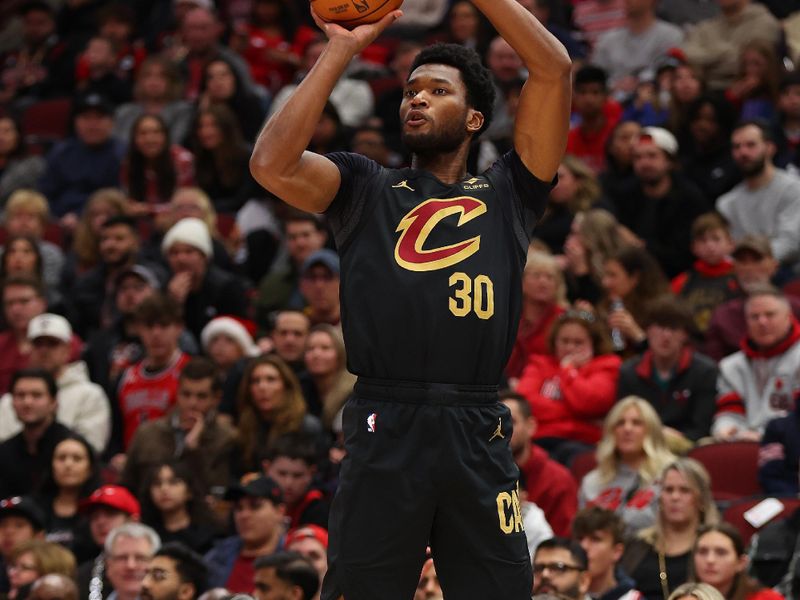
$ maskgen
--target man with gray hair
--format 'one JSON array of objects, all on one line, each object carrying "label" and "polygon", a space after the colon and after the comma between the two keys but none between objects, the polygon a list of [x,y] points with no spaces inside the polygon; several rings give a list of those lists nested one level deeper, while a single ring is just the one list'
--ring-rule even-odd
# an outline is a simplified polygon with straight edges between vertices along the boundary
[{"label": "man with gray hair", "polygon": [[[108,596],[109,600],[137,600],[140,595],[147,568],[151,560],[162,544],[158,535],[151,527],[135,522],[127,522],[111,531],[105,540],[106,575],[113,589],[112,593]],[[90,590],[90,600],[95,600],[95,596],[103,590]]]},{"label": "man with gray hair", "polygon": [[719,440],[760,440],[766,425],[771,419],[784,416],[794,407],[794,399],[800,391],[800,378],[797,374],[800,369],[800,323],[793,317],[791,307],[786,297],[778,290],[768,285],[751,289],[744,306],[747,333],[740,350],[720,361],[718,383],[717,410],[712,426],[712,435]]}]

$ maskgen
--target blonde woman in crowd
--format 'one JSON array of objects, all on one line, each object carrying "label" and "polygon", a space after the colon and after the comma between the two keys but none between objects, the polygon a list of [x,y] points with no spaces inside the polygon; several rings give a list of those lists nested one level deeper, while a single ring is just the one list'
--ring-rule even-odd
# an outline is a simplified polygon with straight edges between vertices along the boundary
[{"label": "blonde woman in crowd", "polygon": [[326,430],[330,430],[336,421],[340,421],[340,413],[346,401],[352,393],[356,378],[346,370],[346,356],[344,343],[340,329],[328,324],[318,324],[311,328],[306,345],[304,361],[313,385],[307,391],[306,397],[313,413],[315,405],[319,407],[322,423]]},{"label": "blonde woman in crowd", "polygon": [[704,583],[698,583],[690,582],[678,586],[669,596],[668,600],[724,600],[724,597],[714,587]]},{"label": "blonde woman in crowd", "polygon": [[667,465],[661,474],[655,525],[639,532],[634,540],[628,543],[620,563],[625,570],[637,583],[637,587],[648,600],[663,600],[670,597],[670,592],[689,579],[692,551],[699,527],[719,522],[719,515],[710,490],[710,478],[704,467],[692,458],[679,458]]},{"label": "blonde woman in crowd", "polygon": [[630,533],[652,525],[656,522],[659,489],[657,479],[663,468],[676,457],[667,448],[660,419],[650,404],[639,397],[629,396],[616,403],[605,419],[602,438],[597,447],[597,467],[584,477],[579,490],[579,506],[595,505],[619,513]]}]

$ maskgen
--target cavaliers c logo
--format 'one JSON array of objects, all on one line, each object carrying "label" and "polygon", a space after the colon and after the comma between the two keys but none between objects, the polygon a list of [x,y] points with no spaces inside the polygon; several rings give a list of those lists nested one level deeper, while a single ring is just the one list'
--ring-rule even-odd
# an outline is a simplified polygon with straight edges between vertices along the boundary
[{"label": "cavaliers c logo", "polygon": [[459,215],[457,225],[459,228],[471,220],[484,214],[488,208],[483,202],[471,197],[460,197],[448,199],[429,199],[418,205],[403,217],[395,232],[402,232],[395,248],[395,259],[400,266],[411,271],[432,271],[452,266],[474,254],[480,247],[480,235],[461,242],[432,249],[424,249],[424,245],[431,233],[438,223],[447,217],[455,214]]}]

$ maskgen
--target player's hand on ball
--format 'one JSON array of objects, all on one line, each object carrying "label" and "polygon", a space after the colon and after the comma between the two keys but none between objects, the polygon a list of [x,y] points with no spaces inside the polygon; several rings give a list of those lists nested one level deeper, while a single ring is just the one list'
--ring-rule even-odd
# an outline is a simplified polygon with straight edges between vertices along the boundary
[{"label": "player's hand on ball", "polygon": [[372,43],[387,27],[402,16],[402,11],[398,9],[387,14],[377,22],[361,25],[349,30],[342,26],[332,22],[327,22],[321,19],[312,8],[310,12],[316,24],[325,34],[331,42],[338,41],[343,41],[348,43],[351,47],[351,52],[355,55]]}]

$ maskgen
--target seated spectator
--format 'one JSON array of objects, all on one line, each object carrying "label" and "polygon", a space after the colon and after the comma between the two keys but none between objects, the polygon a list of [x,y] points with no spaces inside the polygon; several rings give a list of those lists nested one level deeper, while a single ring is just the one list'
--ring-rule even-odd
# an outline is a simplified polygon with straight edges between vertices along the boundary
[{"label": "seated spectator", "polygon": [[57,574],[48,574],[39,578],[31,585],[30,592],[28,596],[28,600],[79,600],[77,587],[73,577]]},{"label": "seated spectator", "polygon": [[[59,315],[44,313],[31,319],[28,329],[28,338],[32,345],[29,366],[47,371],[55,379],[57,386],[57,421],[86,438],[97,453],[102,452],[108,442],[110,434],[110,410],[108,398],[102,388],[89,380],[88,371],[84,361],[71,361],[73,333],[68,321]],[[23,424],[15,417],[12,396],[8,393],[0,398],[0,439],[5,440],[23,430]]]},{"label": "seated spectator", "polygon": [[620,120],[611,131],[608,137],[605,149],[605,168],[599,175],[599,180],[604,198],[620,197],[625,194],[627,190],[635,184],[635,178],[633,172],[633,149],[640,136],[642,128],[640,124],[635,121],[625,120]]},{"label": "seated spectator", "polygon": [[127,154],[122,164],[122,171],[120,176],[121,186],[129,196],[128,213],[145,217],[164,209],[178,187],[190,186],[194,184],[194,158],[188,150],[171,141],[166,124],[159,115],[142,114],[133,123]]},{"label": "seated spectator", "polygon": [[717,408],[712,427],[712,433],[718,440],[760,440],[767,424],[773,418],[785,416],[794,406],[800,382],[795,374],[800,368],[800,326],[787,299],[778,289],[767,287],[750,289],[744,305],[747,333],[741,344],[741,350],[721,360],[719,368]]},{"label": "seated spectator", "polygon": [[[687,114],[690,105],[694,103],[704,92],[704,84],[697,69],[686,63],[684,59],[675,56],[671,52],[666,64],[672,64],[674,70],[669,83],[669,94],[670,98],[667,128],[678,136],[684,154],[686,147],[686,140],[681,137],[688,125],[689,120]],[[709,198],[710,202],[716,198]]]},{"label": "seated spectator", "polygon": [[[255,559],[278,551],[285,532],[284,521],[285,507],[279,486],[271,479],[262,476],[251,480],[246,484],[236,484],[230,487],[225,495],[225,499],[233,502],[233,515],[235,535],[218,541],[205,557],[206,563],[210,568],[209,583],[211,587],[224,587],[232,593],[252,593],[254,589]],[[312,571],[316,582],[316,573]]]},{"label": "seated spectator", "polygon": [[565,537],[556,537],[544,541],[539,545],[532,559],[534,578],[533,595],[552,595],[570,600],[582,600],[586,598],[591,578],[590,578],[588,558],[585,552],[578,542]]},{"label": "seated spectator", "polygon": [[766,494],[777,495],[796,496],[800,491],[800,484],[797,477],[800,472],[800,425],[796,403],[786,416],[775,418],[768,421],[760,444],[758,466],[759,464],[759,480],[762,489]]},{"label": "seated spectator", "polygon": [[532,502],[543,511],[547,522],[556,535],[569,535],[571,521],[577,511],[577,485],[571,473],[562,465],[551,459],[546,451],[531,441],[536,432],[537,422],[526,399],[521,395],[511,392],[501,393],[501,399],[510,412],[513,425],[512,436],[510,443],[512,454],[525,482],[524,487],[528,501]]},{"label": "seated spectator", "polygon": [[235,368],[239,374],[244,363],[248,359],[259,355],[260,351],[253,341],[250,333],[242,321],[226,316],[221,316],[213,319],[203,328],[201,335],[201,342],[205,353],[214,364],[223,379],[227,381],[230,371]]},{"label": "seated spectator", "polygon": [[601,432],[598,423],[612,407],[621,359],[611,353],[606,330],[591,313],[572,310],[562,314],[553,324],[549,336],[549,354],[531,356],[523,371],[516,390],[527,399],[538,424],[533,440],[556,460],[568,466],[576,454],[589,449],[600,440]]},{"label": "seated spectator", "polygon": [[[204,553],[210,549],[213,543],[217,527],[217,521],[206,500],[208,491],[202,483],[197,475],[187,463],[170,459],[157,463],[151,467],[140,488],[140,495],[142,499],[142,522],[152,527],[159,535],[163,542],[177,542],[182,543],[196,551]],[[219,495],[220,491],[214,487],[213,492]]]},{"label": "seated spectator", "polygon": [[22,431],[0,444],[0,499],[29,494],[39,487],[52,461],[52,456],[56,445],[73,432],[56,420],[57,402],[57,387],[53,375],[42,369],[20,369],[13,374],[10,386],[13,407],[16,418],[22,423]]},{"label": "seated spectator", "polygon": [[[112,41],[116,49],[117,71],[125,81],[130,82],[134,73],[138,71],[146,55],[146,50],[143,40],[136,38],[137,28],[137,16],[134,8],[117,0],[109,3],[96,13],[98,34]],[[77,76],[79,79],[83,68],[79,58],[76,66]]]},{"label": "seated spectator", "polygon": [[306,260],[313,254],[324,247],[327,240],[327,231],[321,218],[316,215],[291,209],[283,220],[284,237],[288,258],[287,265],[274,267],[259,283],[258,292],[254,301],[256,320],[259,326],[266,329],[270,313],[276,310],[304,308],[305,302],[299,288],[300,282],[300,272]]},{"label": "seated spectator", "polygon": [[251,197],[263,195],[250,174],[248,165],[250,154],[250,150],[242,135],[234,113],[225,104],[211,104],[198,110],[193,124],[191,149],[195,157],[195,178],[199,187],[209,196],[216,211],[223,213],[235,213]]},{"label": "seated spectator", "polygon": [[41,540],[31,540],[17,545],[11,553],[8,567],[10,586],[7,596],[8,600],[18,600],[27,597],[30,587],[39,577],[49,574],[58,574],[73,578],[76,570],[76,561],[74,555],[68,550],[59,544]]},{"label": "seated spectator", "polygon": [[576,515],[572,525],[572,536],[586,552],[588,560],[588,570],[591,577],[588,592],[589,597],[599,600],[641,600],[644,596],[635,589],[636,584],[618,565],[625,549],[625,526],[620,516],[609,510],[595,506],[584,508]]},{"label": "seated spectator", "polygon": [[247,296],[245,283],[234,274],[224,271],[212,262],[213,248],[211,235],[205,222],[195,217],[188,217],[181,220],[171,227],[164,237],[160,248],[169,265],[171,277],[166,288],[169,297],[183,308],[187,329],[199,340],[204,326],[217,315],[245,317],[247,312]]},{"label": "seated spectator", "polygon": [[114,113],[113,137],[128,145],[134,122],[144,114],[159,115],[169,127],[169,139],[177,143],[183,142],[188,136],[193,111],[190,103],[181,99],[182,80],[174,64],[165,57],[156,55],[146,58],[137,71],[133,91],[133,101],[119,106]]},{"label": "seated spectator", "polygon": [[213,105],[224,105],[228,107],[238,123],[242,136],[247,143],[251,144],[255,139],[263,124],[266,111],[262,99],[242,84],[233,65],[222,56],[211,60],[205,65],[197,105],[201,111]]},{"label": "seated spectator", "polygon": [[208,588],[208,569],[201,556],[184,544],[173,542],[166,543],[157,551],[148,565],[142,584],[141,597],[151,600],[197,600]]},{"label": "seated spectator", "polygon": [[764,119],[771,122],[775,119],[782,67],[775,50],[775,44],[762,40],[755,39],[746,43],[741,49],[739,55],[739,71],[736,79],[725,93],[725,98],[735,106],[741,119]]},{"label": "seated spectator", "polygon": [[600,188],[596,176],[582,160],[569,154],[563,158],[558,170],[558,183],[550,192],[548,210],[542,222],[537,224],[534,234],[535,238],[544,242],[553,254],[563,254],[566,240],[571,231],[571,224],[576,214],[591,209],[600,196]]},{"label": "seated spectator", "polygon": [[15,190],[35,188],[38,180],[45,166],[44,158],[37,155],[29,155],[20,123],[8,115],[0,116],[0,206],[5,206],[6,202]]},{"label": "seated spectator", "polygon": [[602,297],[602,281],[605,262],[628,242],[633,240],[633,235],[623,229],[611,213],[603,209],[592,209],[575,215],[571,225],[571,231],[564,244],[565,277],[568,287],[568,296],[570,300],[583,300],[595,305]]},{"label": "seated spectator", "polygon": [[77,278],[69,293],[69,300],[71,311],[71,320],[80,336],[87,337],[98,329],[108,328],[114,321],[114,283],[119,274],[133,266],[138,259],[141,242],[136,221],[131,216],[114,216],[106,219],[101,226],[99,240],[99,261],[97,265]]},{"label": "seated spectator", "polygon": [[[144,347],[144,355],[141,360],[123,371],[116,386],[116,394],[112,402],[114,422],[108,454],[123,452],[129,448],[140,425],[147,421],[165,416],[176,402],[180,374],[190,358],[178,348],[178,339],[183,328],[181,307],[168,297],[154,295],[141,302],[135,313],[138,332]],[[112,465],[121,471],[124,459],[115,457]]]},{"label": "seated spectator", "polygon": [[82,504],[100,484],[100,471],[96,452],[81,435],[71,435],[56,445],[53,454],[53,459],[36,497],[45,514],[45,527],[48,541],[56,542],[72,551],[78,561],[82,562],[92,557],[95,544],[91,542],[87,516],[80,510]]},{"label": "seated spectator", "polygon": [[715,409],[717,369],[716,363],[707,357],[692,350],[689,342],[693,325],[688,307],[671,296],[665,296],[655,300],[648,305],[644,324],[647,337],[648,350],[626,361],[621,367],[617,392],[617,399],[633,395],[646,400],[652,405],[660,418],[668,445],[676,453],[684,452],[700,439],[709,435]]},{"label": "seated spectator", "polygon": [[272,0],[257,0],[251,4],[249,19],[239,24],[231,41],[231,45],[248,63],[253,81],[276,93],[280,88],[289,83],[300,62],[305,46],[315,38],[315,31],[306,25],[300,23],[294,5]]},{"label": "seated spectator", "polygon": [[89,94],[75,103],[73,120],[75,135],[57,144],[47,155],[47,167],[39,182],[39,189],[48,199],[51,210],[67,230],[74,230],[79,216],[92,192],[105,187],[116,187],[119,182],[119,174],[123,151],[123,145],[112,136],[112,108],[106,99],[97,94]]},{"label": "seated spectator", "polygon": [[312,600],[317,597],[320,586],[316,571],[311,563],[301,555],[287,552],[282,552],[276,554],[258,557],[254,563],[255,577],[254,585],[255,589],[253,593],[256,600],[267,600],[273,592],[287,598],[292,597],[301,600]]},{"label": "seated spectator", "polygon": [[625,21],[624,1],[616,0],[584,0],[574,6],[572,21],[576,28],[584,37],[590,49],[594,47],[599,37],[606,32],[622,26]]},{"label": "seated spectator", "polygon": [[[338,79],[330,95],[329,100],[344,125],[351,127],[357,127],[363,124],[373,112],[374,99],[371,89],[367,83],[350,77],[345,76]],[[285,104],[300,82],[310,70],[326,47],[328,39],[318,39],[307,44],[303,56],[301,68],[295,77],[294,83],[283,86],[276,95],[269,109],[269,118]]]},{"label": "seated spectator", "polygon": [[287,433],[300,432],[313,436],[321,434],[321,427],[318,419],[307,413],[306,404],[296,377],[283,360],[274,355],[262,355],[252,360],[246,367],[239,390],[238,403],[238,437],[241,447],[239,457],[240,465],[238,471],[242,473],[261,471],[260,459],[265,455],[266,447],[280,436]]},{"label": "seated spectator", "polygon": [[8,592],[10,585],[7,571],[13,551],[18,546],[34,539],[44,538],[44,525],[45,517],[37,503],[29,496],[14,497],[0,500],[0,592],[4,593]]},{"label": "seated spectator", "polygon": [[96,191],[90,197],[75,228],[72,245],[67,257],[67,264],[62,275],[61,285],[63,289],[70,290],[76,279],[99,264],[100,260],[99,244],[102,226],[109,217],[122,216],[127,211],[127,198],[120,190],[113,188],[105,188]]},{"label": "seated spectator", "polygon": [[771,131],[762,121],[741,121],[734,129],[731,138],[733,159],[743,175],[743,181],[717,200],[717,210],[728,220],[734,240],[738,242],[748,234],[769,236],[773,256],[781,264],[790,269],[800,254],[800,210],[794,201],[800,194],[800,178],[775,167],[772,161],[776,151]]},{"label": "seated spectator", "polygon": [[346,351],[340,330],[328,324],[320,324],[313,326],[310,330],[304,355],[304,360],[309,379],[303,378],[303,392],[310,414],[319,414],[323,425],[328,430],[334,428],[334,423],[340,421],[340,413],[346,402],[352,393],[356,378],[347,369]]},{"label": "seated spectator", "polygon": [[[717,361],[737,351],[747,331],[744,306],[747,292],[769,285],[778,268],[778,263],[773,257],[768,238],[761,236],[745,236],[736,246],[732,254],[737,285],[741,292],[738,296],[718,306],[712,314],[709,326],[705,336],[704,352]],[[786,296],[795,317],[800,318],[800,300],[792,296]]]},{"label": "seated spectator", "polygon": [[300,291],[307,304],[305,311],[313,325],[322,324],[327,324],[340,327],[340,306],[339,295],[340,273],[340,261],[338,256],[334,251],[324,248],[310,255],[303,264],[300,271]]},{"label": "seated spectator", "polygon": [[60,283],[60,279],[65,260],[63,252],[56,244],[43,239],[44,234],[50,218],[50,210],[48,206],[48,200],[41,194],[29,189],[18,189],[12,193],[5,205],[4,222],[6,231],[9,236],[29,236],[34,238],[37,242],[42,259],[42,277],[47,287],[56,288]]},{"label": "seated spectator", "polygon": [[121,480],[129,489],[140,490],[145,477],[155,464],[172,458],[188,464],[196,476],[205,496],[214,488],[224,488],[231,479],[230,466],[234,459],[236,444],[235,430],[225,423],[217,421],[216,412],[221,396],[221,384],[218,373],[213,363],[203,358],[194,358],[183,365],[178,375],[175,408],[138,426],[128,449],[125,467]]},{"label": "seated spectator", "polygon": [[634,148],[633,169],[636,182],[622,197],[612,198],[619,222],[633,232],[638,238],[636,245],[645,247],[657,261],[668,277],[673,277],[691,266],[690,237],[691,224],[695,218],[707,210],[705,199],[699,189],[676,170],[676,161],[678,150],[677,140],[668,130],[658,127],[644,127]]},{"label": "seated spectator", "polygon": [[740,290],[734,274],[734,265],[730,257],[734,247],[728,226],[724,219],[716,212],[710,212],[697,217],[692,224],[691,233],[691,250],[696,260],[692,268],[673,278],[671,285],[672,292],[681,297],[691,309],[695,328],[698,333],[704,334],[709,326],[712,312],[718,306],[740,294]]},{"label": "seated spectator", "polygon": [[106,538],[105,549],[106,576],[113,591],[115,600],[139,600],[142,589],[142,585],[148,564],[161,545],[159,537],[151,528],[139,523],[126,523],[115,528]]},{"label": "seated spectator", "polygon": [[107,598],[112,591],[111,585],[106,576],[105,543],[111,531],[126,523],[138,521],[140,517],[140,504],[126,488],[115,485],[103,485],[95,490],[81,506],[87,516],[93,549],[92,557],[79,566],[77,580],[81,598],[87,598],[91,589],[100,598]]},{"label": "seated spectator", "polygon": [[307,316],[299,310],[282,310],[275,315],[274,324],[269,336],[276,354],[281,357],[299,378],[305,368],[304,357],[305,349],[311,325]]},{"label": "seated spectator", "polygon": [[523,305],[515,343],[505,370],[506,376],[516,381],[520,376],[533,355],[548,353],[547,341],[554,321],[564,312],[566,303],[564,280],[556,260],[552,257],[541,252],[529,251],[523,275]]},{"label": "seated spectator", "polygon": [[[781,79],[777,104],[777,113],[773,129],[777,150],[774,162],[778,168],[792,168],[788,166],[800,167],[800,75],[796,72],[789,72]],[[0,179],[0,199],[2,199],[2,179]]]},{"label": "seated spectator", "polygon": [[56,12],[52,6],[45,1],[37,0],[23,3],[19,11],[22,21],[22,43],[3,57],[3,67],[0,73],[3,83],[3,90],[0,94],[0,102],[5,103],[11,102],[19,106],[24,106],[41,99],[69,95],[73,88],[74,63],[75,57],[70,45],[59,34],[57,29]]},{"label": "seated spectator", "polygon": [[[667,447],[659,418],[649,403],[642,399],[632,396],[620,400],[605,418],[602,437],[597,450],[597,467],[583,478],[579,491],[579,507],[599,506],[620,514],[629,534],[656,523],[658,504],[658,477],[665,466],[675,458]],[[636,578],[637,584],[642,585],[640,579]]]},{"label": "seated spectator", "polygon": [[710,584],[726,598],[744,598],[748,600],[783,600],[784,596],[777,591],[764,587],[759,581],[748,575],[749,558],[741,534],[737,528],[729,523],[723,522],[701,528],[698,533],[693,552],[693,565],[694,579],[699,582]]},{"label": "seated spectator", "polygon": [[692,552],[696,539],[698,527],[719,522],[719,514],[710,492],[710,477],[703,466],[692,458],[680,458],[666,466],[660,476],[657,517],[654,525],[636,533],[636,537],[627,544],[621,562],[623,569],[636,581],[638,589],[647,600],[663,600],[664,596],[688,580],[691,572]]},{"label": "seated spectator", "polygon": [[315,525],[304,525],[288,531],[284,541],[284,548],[290,552],[296,552],[305,558],[313,565],[319,576],[320,586],[328,570],[327,550],[328,546],[328,533],[326,529]]},{"label": "seated spectator", "polygon": [[639,72],[654,63],[670,49],[680,45],[684,37],[683,31],[679,27],[656,18],[655,11],[655,2],[630,2],[624,4],[625,20],[624,24],[603,34],[599,37],[591,55],[591,62],[607,71],[613,96],[620,101],[628,99],[635,88]]},{"label": "seated spectator", "polygon": [[[136,319],[136,311],[143,301],[159,293],[159,282],[154,272],[147,265],[135,264],[118,274],[114,283],[113,291],[115,319],[109,328],[96,330],[91,336],[84,349],[83,358],[89,370],[90,379],[102,387],[110,398],[115,395],[114,385],[124,370],[140,361],[144,357],[145,349],[139,334],[139,325]],[[185,353],[194,355],[199,353],[199,348],[193,336],[184,328],[179,335],[178,346]]]},{"label": "seated spectator", "polygon": [[117,47],[112,39],[99,34],[94,36],[89,39],[83,52],[78,61],[78,75],[76,83],[76,90],[83,94],[98,94],[108,99],[113,108],[131,100],[131,85],[129,80],[120,74],[118,67]]},{"label": "seated spectator", "polygon": [[605,150],[607,141],[619,118],[619,113],[613,116],[605,109],[608,99],[607,72],[598,66],[586,65],[576,71],[573,85],[574,93],[573,105],[580,122],[569,130],[566,153],[580,159],[597,175],[605,168]]},{"label": "seated spectator", "polygon": [[316,440],[308,435],[295,433],[283,435],[275,440],[267,447],[262,464],[263,472],[280,486],[286,509],[286,514],[289,521],[288,528],[293,529],[306,524],[318,525],[327,529],[329,505],[321,491],[315,488],[313,481],[317,472],[318,454]]},{"label": "seated spectator", "polygon": [[329,100],[324,107],[316,126],[314,132],[307,148],[310,151],[321,154],[347,150],[347,132],[341,118],[337,107]]},{"label": "seated spectator", "polygon": [[645,249],[632,246],[623,248],[607,259],[604,265],[602,280],[605,296],[599,306],[599,315],[604,316],[610,329],[619,331],[623,344],[619,351],[628,354],[637,351],[647,338],[641,324],[644,322],[645,308],[650,301],[668,291],[667,282],[657,262]]},{"label": "seated spectator", "polygon": [[43,279],[43,262],[39,247],[35,239],[29,236],[8,236],[0,261],[0,281],[4,281],[9,278],[31,278],[40,282],[46,291],[48,308],[52,312],[64,313],[65,309],[60,291],[55,288],[47,286]]},{"label": "seated spectator", "polygon": [[736,74],[738,57],[743,46],[748,42],[755,39],[763,40],[769,43],[777,44],[780,37],[780,24],[764,5],[750,0],[739,0],[734,2],[720,4],[720,14],[698,23],[688,33],[682,49],[690,63],[700,70],[702,78],[710,90],[717,91],[723,90],[733,83]]}]

